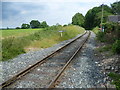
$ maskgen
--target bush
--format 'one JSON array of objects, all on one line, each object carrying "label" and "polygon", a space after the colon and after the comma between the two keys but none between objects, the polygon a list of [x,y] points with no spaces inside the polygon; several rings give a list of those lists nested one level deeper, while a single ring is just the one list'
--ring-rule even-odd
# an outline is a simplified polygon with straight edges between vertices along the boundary
[{"label": "bush", "polygon": [[112,84],[116,85],[117,90],[120,90],[120,74],[113,73],[109,73],[109,78],[110,76],[113,80]]},{"label": "bush", "polygon": [[117,41],[113,44],[112,49],[113,52],[116,53],[120,54],[120,40],[115,40]]},{"label": "bush", "polygon": [[97,29],[97,27],[92,30],[96,33],[97,33],[97,39],[102,42],[105,42],[109,44],[113,44],[114,42],[120,38],[120,24],[111,22],[107,22],[103,24],[105,31],[103,32],[99,32]]},{"label": "bush", "polygon": [[110,33],[115,30],[115,24],[111,22],[106,22],[108,23],[104,23],[104,25],[103,25],[105,29],[105,32]]},{"label": "bush", "polygon": [[100,31],[99,28],[100,27],[95,27],[95,29],[94,27],[92,31],[96,34]]},{"label": "bush", "polygon": [[105,33],[103,32],[98,32],[97,35],[97,40],[102,41],[100,42],[105,42]]},{"label": "bush", "polygon": [[16,27],[16,29],[22,29],[20,27]]},{"label": "bush", "polygon": [[119,39],[120,37],[120,23],[116,25],[116,29],[117,39]]}]

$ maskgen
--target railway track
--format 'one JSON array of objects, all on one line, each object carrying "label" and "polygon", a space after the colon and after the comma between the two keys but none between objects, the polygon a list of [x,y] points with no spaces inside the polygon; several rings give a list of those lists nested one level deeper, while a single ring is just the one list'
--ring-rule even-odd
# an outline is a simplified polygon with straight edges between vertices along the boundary
[{"label": "railway track", "polygon": [[[32,88],[36,88],[34,87],[41,88],[54,88],[59,78],[62,74],[64,71],[68,66],[73,59],[80,50],[87,40],[90,35],[90,32],[85,32],[84,34],[72,41],[66,45],[62,47],[58,50],[54,52],[48,56],[41,60],[37,62],[33,65],[27,68],[11,78],[0,85],[1,88],[6,88],[4,87],[11,88],[17,88],[17,87],[19,88],[26,87],[28,88],[32,86]],[[34,85],[29,85],[32,84]]]}]

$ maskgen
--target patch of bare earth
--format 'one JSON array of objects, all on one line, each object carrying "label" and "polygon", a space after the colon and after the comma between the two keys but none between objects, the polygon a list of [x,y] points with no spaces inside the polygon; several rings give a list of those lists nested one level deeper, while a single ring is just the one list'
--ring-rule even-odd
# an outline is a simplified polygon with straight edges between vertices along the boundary
[{"label": "patch of bare earth", "polygon": [[32,47],[27,47],[29,48],[24,48],[25,52],[34,51],[42,50],[42,48],[38,48]]}]

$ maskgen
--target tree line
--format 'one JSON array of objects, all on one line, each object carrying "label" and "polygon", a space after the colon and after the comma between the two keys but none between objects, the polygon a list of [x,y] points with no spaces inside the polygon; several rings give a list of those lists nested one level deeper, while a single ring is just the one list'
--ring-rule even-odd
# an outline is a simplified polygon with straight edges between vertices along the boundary
[{"label": "tree line", "polygon": [[[93,7],[92,9],[88,10],[88,11],[84,17],[80,12],[79,14],[79,12],[75,14],[72,18],[72,20],[71,24],[76,25],[78,25],[85,28],[86,29],[92,29],[97,26],[100,26],[101,21],[102,7],[104,8],[103,17],[103,23],[106,23],[108,19],[108,16],[111,15],[120,15],[120,1],[116,2],[115,2],[109,6],[105,5],[101,5],[97,7]],[[16,29],[20,29],[21,28],[21,29],[36,28],[45,28],[49,26],[46,22],[47,21],[40,22],[37,20],[32,20],[29,24],[23,23],[21,26],[21,27],[16,27]]]},{"label": "tree line", "polygon": [[26,29],[33,28],[33,29],[36,28],[45,28],[49,26],[46,22],[47,21],[40,22],[37,20],[32,20],[30,23],[30,24],[23,23],[21,26],[21,28],[20,27],[16,27],[16,29]]},{"label": "tree line", "polygon": [[106,5],[100,5],[99,7],[95,7],[89,10],[88,11],[84,17],[81,13],[76,13],[72,18],[72,24],[81,26],[85,28],[86,29],[92,29],[97,26],[99,26],[101,22],[102,8],[103,7],[104,8],[103,15],[104,13],[103,18],[103,23],[107,22],[108,16],[111,15],[120,15],[120,1],[118,2],[114,2],[114,3],[110,5],[110,7]]}]

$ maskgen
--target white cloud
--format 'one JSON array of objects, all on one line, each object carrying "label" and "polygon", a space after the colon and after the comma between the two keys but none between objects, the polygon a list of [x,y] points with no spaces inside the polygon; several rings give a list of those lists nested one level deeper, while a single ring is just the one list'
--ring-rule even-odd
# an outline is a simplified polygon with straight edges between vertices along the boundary
[{"label": "white cloud", "polygon": [[1,1],[8,2],[87,2],[85,3],[92,2],[99,2],[103,3],[110,2],[108,3],[112,2],[115,2],[117,0],[98,0],[100,1],[94,0],[3,0]]},{"label": "white cloud", "polygon": [[23,10],[22,12],[21,10],[21,14],[27,14],[27,11]]},{"label": "white cloud", "polygon": [[[62,24],[66,24],[71,23],[72,17],[75,13],[79,12],[83,14],[84,16],[88,10],[96,6],[98,6],[102,4],[103,2],[104,1],[105,4],[109,5],[109,4],[114,2],[117,0],[103,0],[98,1],[94,0],[44,0],[44,3],[43,0],[4,0],[4,2],[7,1],[5,2],[11,1],[12,3],[12,8],[11,6],[12,10],[9,12],[15,11],[13,10],[18,11],[19,14],[15,15],[9,15],[8,14],[9,18],[3,21],[3,27],[15,27],[19,26],[23,23],[29,23],[31,20],[36,19],[40,21],[47,21],[48,24],[51,25],[58,23]],[[19,2],[23,2],[24,3],[19,3]],[[38,2],[35,2],[36,1]]]}]

